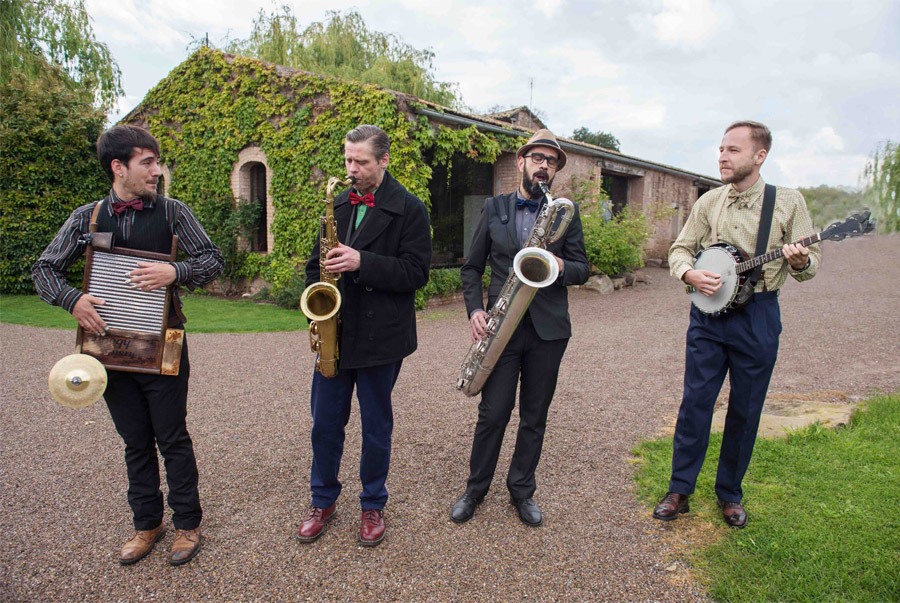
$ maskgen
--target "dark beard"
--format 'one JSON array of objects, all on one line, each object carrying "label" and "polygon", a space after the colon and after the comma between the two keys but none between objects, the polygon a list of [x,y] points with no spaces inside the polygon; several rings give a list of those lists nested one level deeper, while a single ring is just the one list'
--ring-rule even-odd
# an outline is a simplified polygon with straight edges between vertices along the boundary
[{"label": "dark beard", "polygon": [[[543,198],[544,194],[540,187],[539,182],[534,182],[533,180],[529,180],[528,174],[523,172],[522,179],[522,187],[524,191],[528,193],[529,197],[536,200]],[[549,189],[551,180],[545,183]]]},{"label": "dark beard", "polygon": [[155,202],[157,193],[141,192],[140,198],[146,203],[151,203]]}]

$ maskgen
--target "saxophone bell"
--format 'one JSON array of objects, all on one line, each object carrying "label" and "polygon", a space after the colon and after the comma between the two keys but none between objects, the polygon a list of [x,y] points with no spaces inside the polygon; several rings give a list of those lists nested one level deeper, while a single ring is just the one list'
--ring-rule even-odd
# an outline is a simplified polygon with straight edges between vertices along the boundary
[{"label": "saxophone bell", "polygon": [[543,288],[554,282],[559,275],[559,267],[555,256],[547,250],[537,247],[528,247],[520,250],[513,259],[513,269],[519,280],[526,285],[536,288]]},{"label": "saxophone bell", "polygon": [[316,369],[323,377],[330,378],[338,374],[341,296],[337,283],[342,275],[326,270],[325,261],[328,252],[340,245],[333,210],[335,190],[339,186],[347,186],[356,182],[356,177],[348,176],[343,180],[334,176],[327,181],[325,197],[325,213],[321,220],[319,250],[320,280],[305,288],[300,297],[300,309],[310,321],[309,333],[311,350],[316,354]]}]

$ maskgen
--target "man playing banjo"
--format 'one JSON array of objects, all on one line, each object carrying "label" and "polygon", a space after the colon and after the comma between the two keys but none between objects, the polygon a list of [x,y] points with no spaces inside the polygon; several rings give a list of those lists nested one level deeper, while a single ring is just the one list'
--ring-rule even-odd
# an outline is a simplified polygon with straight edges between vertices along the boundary
[{"label": "man playing banjo", "polygon": [[776,361],[781,325],[778,292],[789,275],[800,282],[814,278],[822,257],[818,244],[807,247],[792,243],[815,232],[804,199],[798,191],[779,187],[773,191],[774,209],[769,209],[771,224],[766,245],[756,246],[765,222],[764,184],[759,171],[771,147],[772,133],[763,123],[742,120],[727,127],[719,151],[719,169],[724,186],[708,192],[697,200],[682,231],[669,251],[670,273],[700,294],[700,301],[713,298],[722,290],[725,272],[695,268],[695,253],[721,240],[748,252],[763,247],[764,251],[780,248],[784,258],[769,263],[752,277],[745,293],[750,296],[745,306],[734,311],[704,312],[696,301],[692,306],[687,334],[683,398],[676,424],[669,491],[652,513],[659,520],[673,520],[689,510],[688,497],[692,494],[707,450],[713,410],[727,371],[731,387],[715,485],[716,495],[726,523],[735,528],[743,528],[749,519],[742,505],[742,480],[749,463],[769,382]]}]

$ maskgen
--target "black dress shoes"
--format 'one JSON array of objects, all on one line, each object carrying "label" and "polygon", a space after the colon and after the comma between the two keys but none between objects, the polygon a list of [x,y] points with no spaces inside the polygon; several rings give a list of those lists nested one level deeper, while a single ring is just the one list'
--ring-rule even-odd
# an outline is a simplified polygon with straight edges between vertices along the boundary
[{"label": "black dress shoes", "polygon": [[464,523],[473,517],[477,505],[482,502],[482,498],[476,498],[468,494],[464,494],[461,498],[459,498],[452,508],[450,516],[451,520],[457,523]]},{"label": "black dress shoes", "polygon": [[682,494],[669,492],[660,502],[655,508],[653,512],[653,517],[660,520],[669,521],[677,519],[678,515],[689,512],[689,496]]},{"label": "black dress shoes", "polygon": [[525,524],[531,527],[536,527],[542,525],[542,514],[540,509],[532,498],[518,499],[511,498],[510,501],[517,509],[520,520]]},{"label": "black dress shoes", "polygon": [[726,502],[718,499],[718,504],[722,511],[725,522],[732,527],[740,529],[744,528],[748,522],[748,515],[740,502]]}]

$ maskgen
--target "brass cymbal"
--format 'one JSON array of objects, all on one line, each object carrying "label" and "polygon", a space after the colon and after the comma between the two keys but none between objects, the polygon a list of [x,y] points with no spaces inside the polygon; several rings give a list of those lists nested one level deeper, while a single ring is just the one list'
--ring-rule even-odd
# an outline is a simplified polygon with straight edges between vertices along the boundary
[{"label": "brass cymbal", "polygon": [[98,401],[105,391],[107,383],[107,373],[102,364],[94,357],[84,354],[71,354],[59,360],[51,370],[48,380],[50,392],[54,399],[63,406],[77,409],[84,408]]}]

